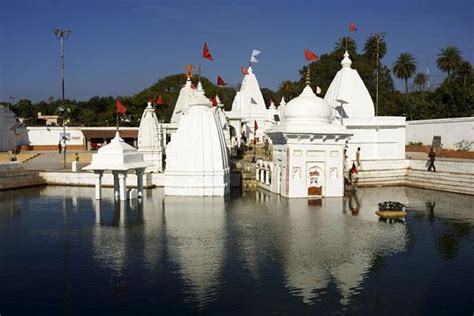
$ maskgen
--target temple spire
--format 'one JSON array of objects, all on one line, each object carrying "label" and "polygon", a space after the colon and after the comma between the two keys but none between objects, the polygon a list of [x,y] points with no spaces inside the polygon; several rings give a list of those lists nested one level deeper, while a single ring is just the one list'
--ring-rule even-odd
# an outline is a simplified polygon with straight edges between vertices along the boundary
[{"label": "temple spire", "polygon": [[306,85],[309,86],[311,85],[310,74],[310,66],[308,65],[306,76]]}]

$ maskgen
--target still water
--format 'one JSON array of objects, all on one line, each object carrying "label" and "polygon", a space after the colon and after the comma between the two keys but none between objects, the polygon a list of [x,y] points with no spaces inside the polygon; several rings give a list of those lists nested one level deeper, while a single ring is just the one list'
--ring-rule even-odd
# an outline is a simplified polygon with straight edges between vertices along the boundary
[{"label": "still water", "polygon": [[[80,315],[109,314],[113,315],[174,314],[257,315],[273,314],[294,315],[319,314],[471,314],[474,310],[474,197],[401,187],[360,189],[346,198],[324,199],[320,205],[309,205],[307,200],[285,200],[264,191],[249,193],[233,193],[228,199],[164,197],[161,189],[147,190],[143,202],[114,202],[111,190],[105,189],[102,202],[94,200],[94,188],[62,187],[47,187],[0,192],[0,315],[52,315],[57,314]],[[375,213],[377,202],[395,200],[409,205],[406,223],[380,223]]]}]

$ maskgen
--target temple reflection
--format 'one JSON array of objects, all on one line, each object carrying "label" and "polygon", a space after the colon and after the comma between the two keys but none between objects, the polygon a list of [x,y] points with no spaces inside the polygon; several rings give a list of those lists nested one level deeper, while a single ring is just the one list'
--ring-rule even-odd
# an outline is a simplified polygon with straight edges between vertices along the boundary
[{"label": "temple reflection", "polygon": [[221,197],[178,197],[166,196],[164,203],[167,238],[167,248],[172,261],[176,264],[186,285],[185,301],[197,304],[201,309],[216,298],[221,281],[225,252],[225,240],[226,236],[225,225],[225,200]]}]

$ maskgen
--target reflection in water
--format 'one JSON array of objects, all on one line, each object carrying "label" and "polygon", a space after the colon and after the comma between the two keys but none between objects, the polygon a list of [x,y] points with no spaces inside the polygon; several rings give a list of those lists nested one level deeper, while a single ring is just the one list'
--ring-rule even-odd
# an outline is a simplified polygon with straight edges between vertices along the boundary
[{"label": "reflection in water", "polygon": [[303,297],[304,303],[312,303],[313,299],[324,293],[330,282],[334,281],[341,295],[341,304],[347,304],[352,295],[358,292],[358,287],[369,270],[374,257],[404,251],[408,238],[405,225],[386,225],[347,217],[337,211],[342,208],[342,201],[338,199],[324,199],[322,208],[308,206],[306,201],[296,200],[289,201],[288,214],[289,218],[288,223],[290,227],[284,262],[288,286],[294,294]]},{"label": "reflection in water", "polygon": [[181,275],[188,287],[189,293],[186,293],[186,301],[196,303],[199,308],[203,308],[217,297],[220,283],[225,252],[224,246],[225,240],[225,206],[224,199],[219,197],[174,197],[166,196],[164,206],[168,247],[171,258],[180,268]]},{"label": "reflection in water", "polygon": [[[310,310],[360,312],[360,307],[367,308],[374,314],[385,314],[388,306],[403,306],[409,311],[427,314],[432,305],[466,306],[472,297],[473,274],[468,272],[474,259],[472,252],[474,218],[473,197],[401,187],[360,189],[343,199],[329,198],[321,200],[321,205],[308,205],[307,199],[287,200],[263,191],[234,196],[229,199],[164,197],[161,189],[147,190],[143,201],[138,200],[121,202],[114,199],[112,190],[105,189],[103,201],[94,200],[94,188],[48,187],[0,193],[0,281],[0,296],[10,310],[18,309],[25,297],[31,297],[31,305],[50,307],[60,301],[72,308],[60,311],[74,313],[84,302],[98,297],[94,303],[95,313],[101,314],[130,311],[122,306],[133,306],[140,315],[151,311],[182,314],[200,309],[210,313],[225,314],[229,307],[240,315],[250,311],[262,314],[274,313],[301,314],[306,306]],[[380,222],[374,213],[378,202],[393,199],[407,205],[408,212],[406,224],[391,224]],[[247,311],[238,299],[243,296],[246,301],[256,300]],[[34,299],[39,287],[48,289],[40,299]],[[404,290],[409,283],[411,298],[407,301]],[[383,298],[384,304],[374,302],[374,293]],[[82,291],[85,285],[90,285],[95,291]],[[434,303],[426,304],[427,294]]]}]

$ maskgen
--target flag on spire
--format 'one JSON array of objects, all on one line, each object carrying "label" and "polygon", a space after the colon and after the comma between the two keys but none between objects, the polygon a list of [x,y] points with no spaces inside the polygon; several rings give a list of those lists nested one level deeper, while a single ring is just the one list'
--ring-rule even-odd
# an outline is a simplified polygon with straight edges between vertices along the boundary
[{"label": "flag on spire", "polygon": [[248,73],[248,71],[246,67],[241,67],[242,76],[243,75],[249,74]]},{"label": "flag on spire", "polygon": [[349,26],[349,32],[353,32],[357,31],[357,27],[355,23],[350,23]]},{"label": "flag on spire", "polygon": [[121,114],[125,114],[127,110],[125,106],[123,105],[122,104],[118,98],[116,101],[116,109],[117,113]]},{"label": "flag on spire", "polygon": [[227,84],[219,75],[217,78],[217,86],[223,86],[227,85]]},{"label": "flag on spire", "polygon": [[250,62],[252,63],[256,63],[259,61],[256,58],[256,56],[260,54],[261,52],[261,51],[254,49],[253,50],[251,56]]},{"label": "flag on spire", "polygon": [[211,61],[213,61],[213,59],[208,47],[207,43],[204,43],[203,52],[202,57]]},{"label": "flag on spire", "polygon": [[316,61],[318,58],[318,56],[313,52],[307,49],[305,49],[305,53],[304,51],[305,57],[307,62],[314,61]]}]

